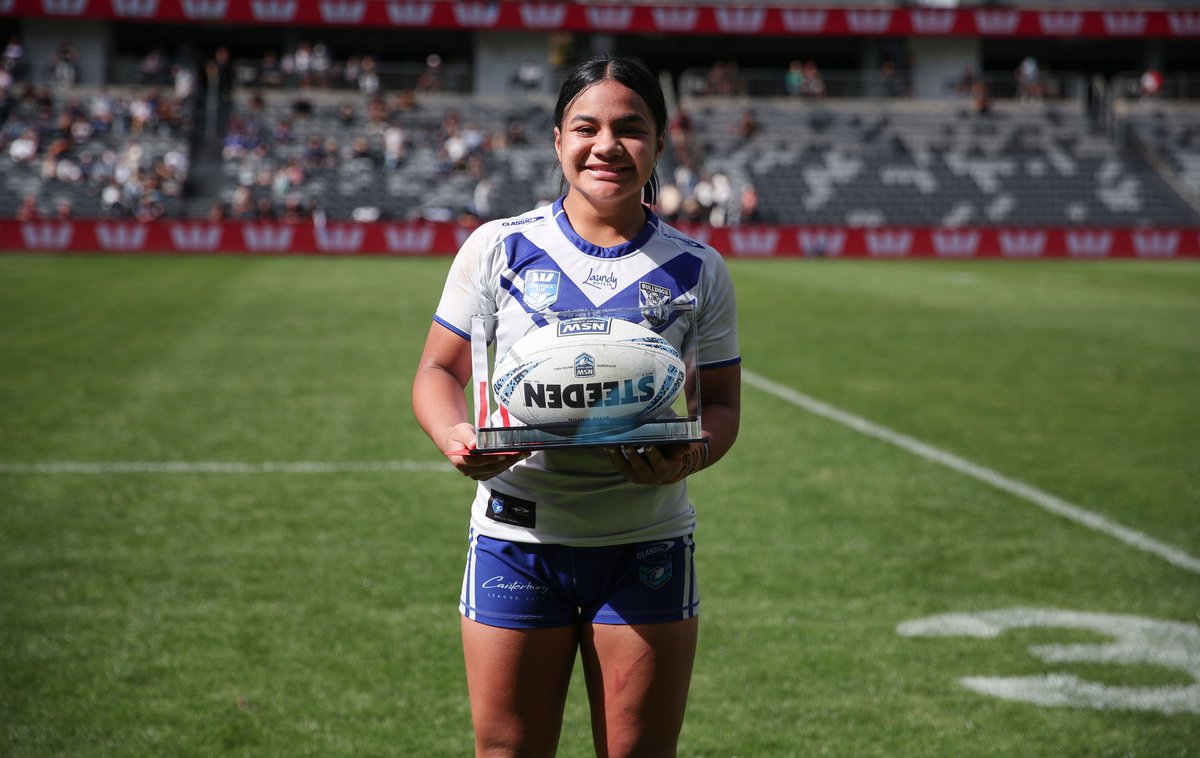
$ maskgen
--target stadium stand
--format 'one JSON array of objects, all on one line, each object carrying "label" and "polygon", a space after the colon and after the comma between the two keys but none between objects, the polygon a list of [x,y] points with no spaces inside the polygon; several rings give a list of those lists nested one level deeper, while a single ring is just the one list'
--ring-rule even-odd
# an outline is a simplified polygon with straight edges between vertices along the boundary
[{"label": "stadium stand", "polygon": [[[848,2],[760,4],[736,0],[675,13],[678,3],[636,3],[661,32],[704,31],[703,40],[730,39],[730,50],[708,51],[708,59],[668,51],[657,36],[609,31],[600,38],[656,58],[672,87],[671,145],[660,164],[662,216],[721,227],[755,223],[844,226],[1015,227],[1180,227],[1200,224],[1200,107],[1195,105],[1197,78],[1176,66],[1154,98],[1142,98],[1141,73],[1103,95],[1082,69],[1107,66],[1103,52],[1137,47],[1132,65],[1195,62],[1189,40],[1200,35],[1200,13],[1187,1],[1079,0],[1054,5],[1082,11],[1059,13],[1031,0],[1004,3],[874,0]],[[583,44],[555,64],[543,48],[534,85],[515,79],[533,45],[506,50],[483,44],[474,30],[502,21],[506,30],[548,29],[553,12],[593,29],[618,30],[635,17],[610,4],[537,5],[444,3],[421,19],[378,4],[270,4],[233,0],[219,6],[243,58],[235,61],[198,14],[218,11],[203,4],[146,6],[144,15],[193,25],[161,28],[175,38],[149,48],[133,33],[116,35],[126,57],[95,54],[106,38],[97,33],[34,56],[14,33],[0,65],[0,218],[203,219],[214,221],[298,221],[473,222],[517,213],[559,194],[560,181],[550,143],[555,78]],[[19,0],[9,10],[30,19],[99,13],[94,5],[48,5]],[[458,54],[396,53],[396,33],[415,46],[436,29]],[[1064,68],[1062,36],[1085,36],[1075,53],[1081,68]],[[86,62],[103,61],[102,85],[96,85]],[[905,49],[904,34],[939,44]],[[105,18],[101,23],[114,32],[130,25]],[[804,40],[805,55],[793,61],[795,40]],[[122,18],[143,7],[120,3]],[[360,8],[356,21],[333,13]],[[305,25],[285,34],[295,13]],[[958,38],[975,28],[979,44]],[[192,79],[180,95],[179,74]]]},{"label": "stadium stand", "polygon": [[1200,104],[1169,102],[1154,100],[1126,103],[1118,109],[1118,117],[1125,123],[1130,145],[1139,150],[1171,180],[1178,191],[1189,199],[1194,207],[1200,207]]},{"label": "stadium stand", "polygon": [[[241,91],[217,155],[201,154],[190,172],[189,136],[181,105],[151,89],[74,88],[60,92],[27,88],[7,109],[0,135],[4,166],[0,214],[16,218],[31,196],[39,217],[55,217],[65,203],[71,215],[102,218],[193,217],[288,220],[317,211],[331,219],[448,221],[464,215],[487,218],[510,215],[556,195],[559,187],[547,135],[552,132],[552,102],[532,95],[514,99],[445,95],[365,97],[347,92]],[[691,97],[681,101],[692,131],[685,143],[676,129],[659,171],[666,186],[664,216],[727,225],[743,221],[853,225],[1103,225],[1196,223],[1200,218],[1188,199],[1200,194],[1200,110],[1194,105],[1159,104],[1127,113],[1132,139],[1125,150],[1072,103],[1001,101],[981,116],[963,102],[906,99],[798,101],[780,98]],[[742,205],[743,189],[757,194],[756,209]],[[182,191],[190,173],[189,198]]]},{"label": "stadium stand", "polygon": [[181,215],[190,159],[187,104],[155,88],[37,87],[26,85],[15,91],[0,91],[0,189],[0,217],[41,217],[136,218],[140,220]]},{"label": "stadium stand", "polygon": [[[1078,109],[1058,104],[1008,102],[994,105],[986,116],[973,113],[963,104],[906,100],[798,103],[778,100],[734,103],[715,99],[696,99],[686,105],[698,126],[694,138],[705,174],[724,174],[732,185],[753,184],[759,197],[760,219],[771,222],[864,225],[909,224],[946,225],[1166,224],[1197,220],[1197,214],[1143,159],[1120,149]],[[759,127],[750,137],[740,134],[738,125],[750,108]],[[1181,119],[1177,133],[1191,133],[1191,126]]]},{"label": "stadium stand", "polygon": [[[551,106],[546,100],[481,98],[449,95],[355,97],[342,93],[269,91],[239,95],[223,149],[223,179],[215,193],[233,218],[252,218],[260,206],[287,204],[289,197],[332,218],[365,220],[421,218],[440,221],[452,220],[465,212],[482,219],[514,214],[558,192],[551,169],[554,157],[544,136],[553,133]],[[543,139],[527,140],[525,134],[542,135]]]}]

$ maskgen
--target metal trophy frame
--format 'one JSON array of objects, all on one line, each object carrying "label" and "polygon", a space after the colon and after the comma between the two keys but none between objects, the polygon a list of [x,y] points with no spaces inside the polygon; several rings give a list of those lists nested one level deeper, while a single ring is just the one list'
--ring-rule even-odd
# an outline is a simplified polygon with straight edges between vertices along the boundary
[{"label": "metal trophy frame", "polygon": [[[660,444],[701,442],[700,392],[697,353],[697,329],[694,303],[652,305],[644,308],[604,308],[554,312],[487,314],[473,316],[471,330],[472,380],[476,443],[474,452],[480,454],[531,451],[549,449],[628,445],[642,446]],[[681,356],[687,369],[688,382],[670,408],[654,418],[616,421],[595,420],[576,423],[524,424],[501,409],[492,391],[492,373],[495,363],[495,335],[502,329],[516,335],[514,340],[534,330],[563,320],[583,317],[603,317],[618,318],[638,323],[666,324],[672,333],[683,334]],[[688,396],[693,398],[695,413],[688,411]]]}]

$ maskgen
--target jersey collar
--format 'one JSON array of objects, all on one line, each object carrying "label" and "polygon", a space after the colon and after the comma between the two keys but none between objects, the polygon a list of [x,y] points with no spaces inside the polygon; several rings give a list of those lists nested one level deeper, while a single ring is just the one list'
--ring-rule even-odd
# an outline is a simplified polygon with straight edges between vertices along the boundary
[{"label": "jersey collar", "polygon": [[578,250],[587,255],[602,258],[618,258],[640,250],[651,238],[657,230],[659,221],[657,217],[649,207],[643,205],[647,218],[645,226],[633,240],[614,247],[603,247],[592,244],[578,235],[572,227],[563,207],[564,196],[556,200],[553,206],[553,215],[562,233]]}]

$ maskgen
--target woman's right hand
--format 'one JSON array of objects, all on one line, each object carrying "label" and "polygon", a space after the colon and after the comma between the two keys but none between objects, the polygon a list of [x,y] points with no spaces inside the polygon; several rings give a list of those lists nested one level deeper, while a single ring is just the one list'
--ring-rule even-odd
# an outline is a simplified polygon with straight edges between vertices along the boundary
[{"label": "woman's right hand", "polygon": [[[516,463],[529,457],[529,452],[513,453],[475,453],[476,437],[474,427],[469,423],[461,423],[452,428],[447,440],[443,445],[443,451],[452,465],[461,473],[477,481],[486,481],[509,469]],[[471,451],[464,455],[461,451]]]}]

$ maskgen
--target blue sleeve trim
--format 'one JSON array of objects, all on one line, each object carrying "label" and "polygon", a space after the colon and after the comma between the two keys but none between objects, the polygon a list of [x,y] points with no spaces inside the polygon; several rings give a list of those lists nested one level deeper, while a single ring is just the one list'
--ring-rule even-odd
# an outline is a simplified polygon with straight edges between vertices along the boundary
[{"label": "blue sleeve trim", "polygon": [[710,363],[701,364],[698,368],[705,369],[718,368],[740,364],[742,359],[740,356],[731,359]]},{"label": "blue sleeve trim", "polygon": [[465,339],[469,341],[471,338],[469,334],[465,332],[435,315],[433,318],[434,322],[439,324]]}]

